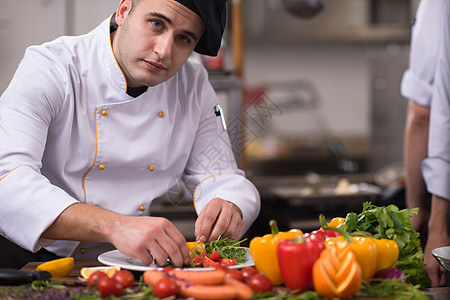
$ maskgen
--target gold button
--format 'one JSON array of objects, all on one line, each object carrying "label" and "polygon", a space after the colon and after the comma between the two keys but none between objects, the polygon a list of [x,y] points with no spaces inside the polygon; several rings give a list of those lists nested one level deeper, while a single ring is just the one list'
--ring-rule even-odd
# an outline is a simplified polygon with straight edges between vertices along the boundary
[{"label": "gold button", "polygon": [[81,254],[85,254],[86,253],[86,249],[85,248],[81,248],[80,251]]},{"label": "gold button", "polygon": [[148,169],[151,173],[152,172],[155,170],[155,167],[153,166],[149,166]]},{"label": "gold button", "polygon": [[104,170],[105,169],[105,165],[103,164],[101,164],[97,167],[101,170]]},{"label": "gold button", "polygon": [[142,204],[139,208],[140,211],[145,211],[146,209],[147,208],[143,205]]},{"label": "gold button", "polygon": [[102,110],[101,114],[104,116],[107,116],[108,112],[107,110]]},{"label": "gold button", "polygon": [[158,114],[159,117],[162,118],[166,115],[165,114],[163,111],[160,111]]}]

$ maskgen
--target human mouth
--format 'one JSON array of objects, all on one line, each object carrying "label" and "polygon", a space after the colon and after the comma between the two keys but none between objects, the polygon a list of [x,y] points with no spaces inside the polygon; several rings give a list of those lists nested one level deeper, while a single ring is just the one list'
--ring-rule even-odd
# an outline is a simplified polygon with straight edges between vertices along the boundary
[{"label": "human mouth", "polygon": [[166,69],[166,67],[162,64],[152,61],[148,61],[146,60],[144,61],[147,67],[152,71],[156,72],[160,72]]}]

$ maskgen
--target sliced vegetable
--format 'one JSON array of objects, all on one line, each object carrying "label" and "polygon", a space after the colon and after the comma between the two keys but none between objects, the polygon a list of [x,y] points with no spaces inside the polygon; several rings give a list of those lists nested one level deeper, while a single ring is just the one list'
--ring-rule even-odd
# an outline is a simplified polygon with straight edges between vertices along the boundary
[{"label": "sliced vegetable", "polygon": [[318,260],[314,263],[313,270],[313,275],[314,287],[318,294],[324,297],[331,298],[346,298],[351,297],[357,293],[361,288],[362,278],[361,268],[356,259],[356,257],[351,249],[351,244],[343,240],[339,240],[331,246],[322,251]]},{"label": "sliced vegetable", "polygon": [[46,271],[50,273],[51,273],[52,277],[65,277],[69,275],[72,271],[74,268],[74,258],[72,257],[65,257],[63,258],[57,259],[46,262],[39,265],[38,265],[36,269],[40,271]]}]

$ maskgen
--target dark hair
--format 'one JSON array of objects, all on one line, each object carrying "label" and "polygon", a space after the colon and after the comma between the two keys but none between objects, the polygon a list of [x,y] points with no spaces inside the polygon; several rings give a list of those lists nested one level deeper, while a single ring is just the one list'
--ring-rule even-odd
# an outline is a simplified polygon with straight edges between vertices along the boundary
[{"label": "dark hair", "polygon": [[131,4],[131,8],[130,9],[129,14],[132,14],[135,8],[139,3],[141,0],[132,0]]}]

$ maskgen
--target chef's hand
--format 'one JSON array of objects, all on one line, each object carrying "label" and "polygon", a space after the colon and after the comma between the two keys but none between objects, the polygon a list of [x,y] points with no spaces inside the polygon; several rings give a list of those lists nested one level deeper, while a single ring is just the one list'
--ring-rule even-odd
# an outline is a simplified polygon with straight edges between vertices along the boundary
[{"label": "chef's hand", "polygon": [[195,224],[195,235],[197,241],[205,242],[215,240],[220,236],[226,238],[230,238],[237,240],[244,228],[244,224],[241,210],[234,204],[219,198],[214,198],[206,205],[200,214]]},{"label": "chef's hand", "polygon": [[445,286],[446,280],[445,271],[443,267],[441,267],[431,253],[432,249],[450,245],[450,238],[447,232],[447,214],[449,201],[436,195],[432,195],[430,218],[428,222],[428,236],[424,253],[424,262],[426,265],[426,271],[432,282],[432,287]]},{"label": "chef's hand", "polygon": [[158,217],[134,217],[124,216],[120,221],[119,229],[115,231],[112,235],[111,241],[119,251],[128,256],[137,258],[142,261],[145,265],[150,265],[153,261],[160,266],[164,266],[169,258],[175,267],[179,267],[189,262],[189,254],[185,239],[176,227],[167,219]]},{"label": "chef's hand", "polygon": [[432,232],[428,232],[429,235],[424,252],[424,262],[426,266],[426,271],[428,275],[432,282],[432,287],[445,286],[446,282],[446,277],[445,270],[437,261],[431,254],[431,250],[441,247],[450,245],[450,240],[448,236],[443,236],[442,231],[437,234],[433,234]]}]

